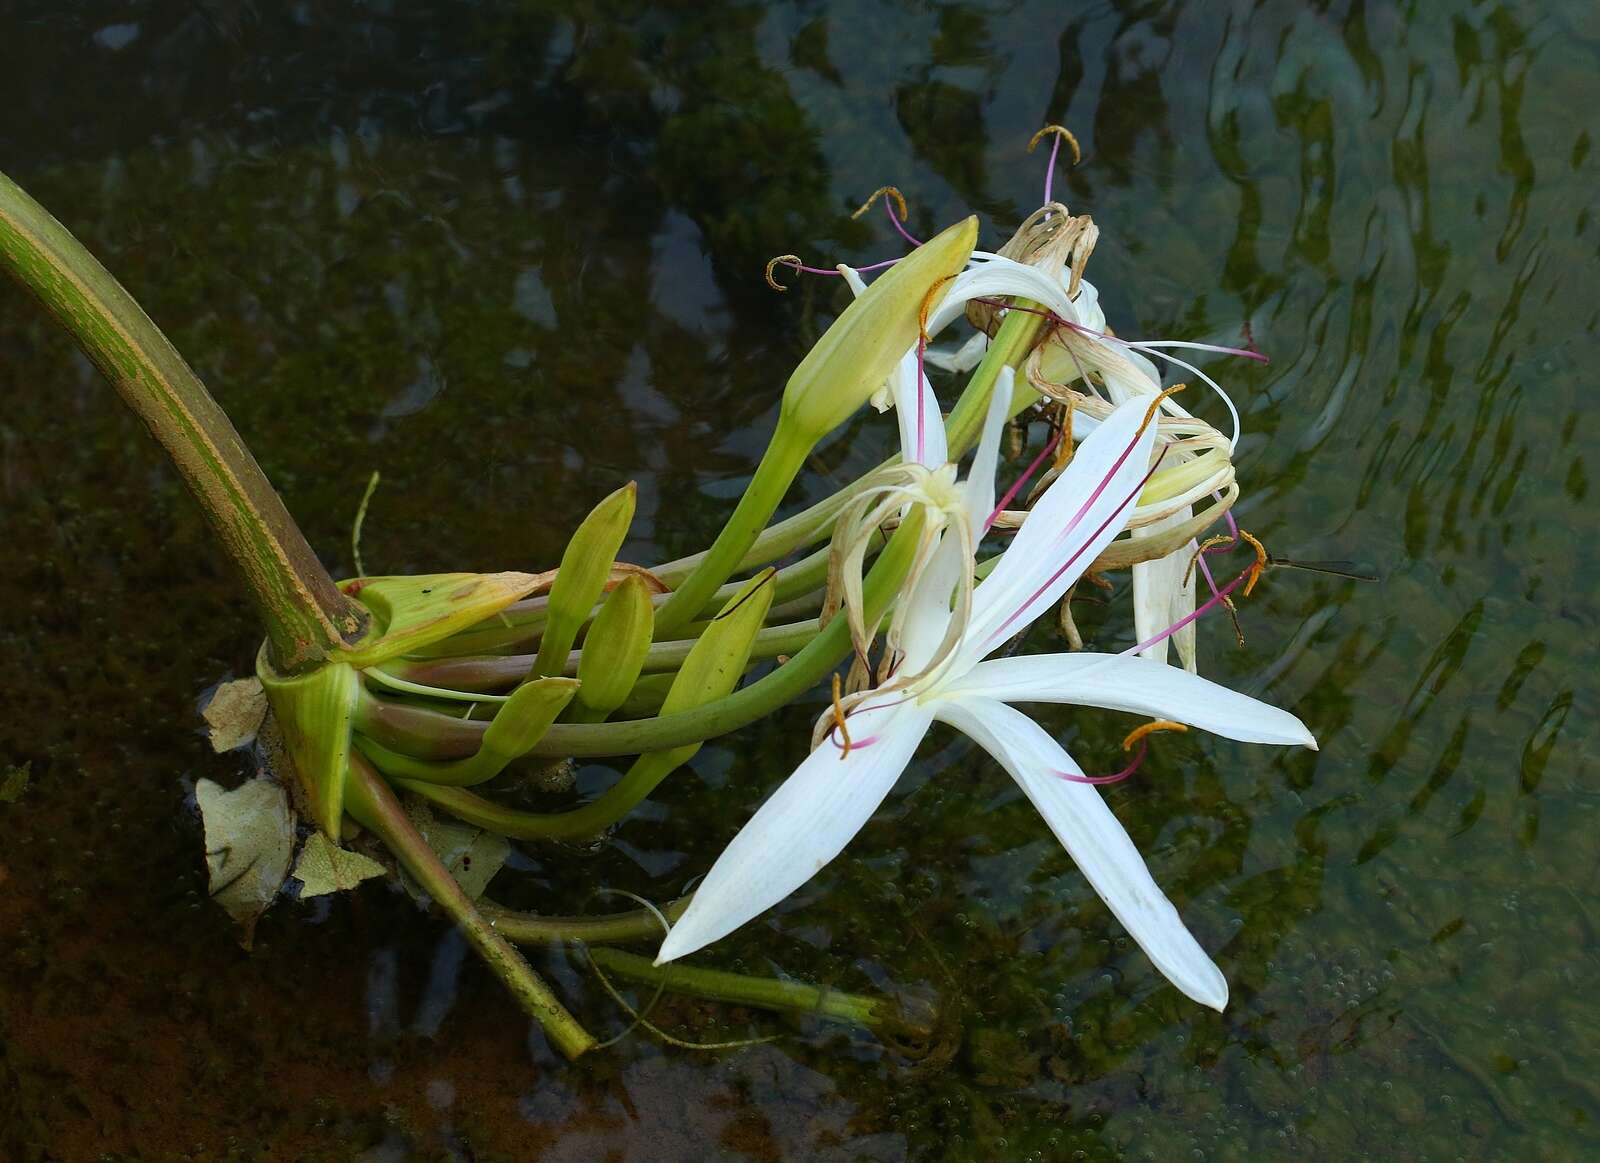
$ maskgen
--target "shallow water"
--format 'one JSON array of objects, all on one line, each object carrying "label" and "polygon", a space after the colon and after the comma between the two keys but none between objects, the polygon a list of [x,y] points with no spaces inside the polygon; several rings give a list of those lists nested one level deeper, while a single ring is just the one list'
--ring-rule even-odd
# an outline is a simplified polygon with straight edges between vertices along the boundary
[{"label": "shallow water", "polygon": [[[23,294],[0,286],[1,767],[31,764],[27,793],[0,808],[0,1148],[5,1159],[867,1159],[1181,1157],[1577,1158],[1600,1116],[1596,943],[1594,546],[1582,353],[1594,344],[1596,9],[1587,3],[1271,4],[965,4],[425,5],[45,4],[28,0],[0,19],[1,165],[84,239],[145,305],[216,393],[334,572],[349,571],[349,523],[369,472],[383,469],[362,547],[377,572],[545,567],[591,502],[631,476],[642,490],[630,558],[651,561],[703,546],[755,461],[788,370],[840,303],[831,285],[773,295],[759,275],[772,253],[861,262],[896,250],[880,219],[847,219],[868,191],[895,181],[924,232],[976,208],[993,246],[1038,202],[1043,160],[1024,147],[1043,120],[1071,125],[1086,149],[1063,194],[1105,231],[1090,268],[1119,331],[1259,345],[1271,367],[1217,363],[1245,413],[1240,519],[1285,558],[1348,559],[1381,578],[1370,584],[1274,569],[1243,609],[1244,649],[1224,621],[1202,627],[1205,672],[1296,711],[1322,740],[1317,755],[1169,735],[1111,802],[1234,991],[1223,1016],[1182,1000],[1127,940],[1005,775],[957,736],[938,734],[848,853],[776,912],[715,948],[707,963],[939,999],[948,1021],[934,1052],[913,1057],[862,1035],[699,1003],[668,1003],[661,1019],[683,1038],[782,1037],[730,1053],[681,1051],[636,1035],[576,1067],[561,1064],[452,933],[379,885],[330,906],[276,906],[247,955],[207,896],[192,781],[237,778],[239,759],[209,755],[193,706],[210,683],[249,670],[255,631],[187,496],[111,392]],[[533,850],[496,891],[535,907],[600,908],[594,884],[667,899],[698,873],[803,752],[810,707],[715,743],[594,850]],[[810,495],[873,461],[889,433],[867,420],[816,457]],[[1060,713],[1047,720],[1085,761],[1114,753],[1126,716]],[[624,1024],[574,958],[538,958],[597,1030]],[[1124,578],[1107,614],[1083,619],[1097,644],[1131,642]],[[599,764],[578,773],[588,791],[613,777]]]}]

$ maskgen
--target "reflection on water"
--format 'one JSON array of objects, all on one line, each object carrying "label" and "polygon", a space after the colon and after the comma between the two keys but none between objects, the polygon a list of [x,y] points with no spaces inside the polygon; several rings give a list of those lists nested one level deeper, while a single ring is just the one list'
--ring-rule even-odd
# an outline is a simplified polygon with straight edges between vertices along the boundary
[{"label": "reflection on water", "polygon": [[[18,293],[0,290],[0,523],[7,545],[0,766],[32,762],[32,787],[0,824],[0,1147],[18,1158],[128,1156],[402,1158],[863,1159],[1281,1153],[1573,1158],[1596,1116],[1595,832],[1593,547],[1580,368],[1593,335],[1595,16],[1586,4],[1120,4],[736,4],[451,6],[19,5],[0,40],[5,164],[122,276],[211,384],[331,566],[347,569],[348,521],[373,466],[385,473],[364,530],[367,561],[387,571],[544,566],[593,499],[630,476],[640,481],[639,561],[701,546],[752,466],[787,369],[839,305],[832,285],[771,295],[759,275],[771,253],[863,261],[891,241],[847,212],[886,180],[912,196],[912,228],[928,231],[973,206],[997,243],[1036,200],[1040,163],[1024,146],[1042,120],[1072,125],[1087,152],[1064,194],[1106,231],[1091,266],[1118,329],[1261,347],[1274,363],[1221,367],[1246,413],[1241,516],[1282,557],[1356,560],[1378,584],[1275,569],[1244,609],[1245,648],[1219,622],[1202,633],[1212,676],[1296,710],[1323,741],[1315,756],[1174,736],[1111,802],[1234,988],[1225,1016],[1185,1004],[1134,949],[1004,775],[954,735],[938,735],[846,857],[714,954],[725,966],[940,997],[950,1012],[942,1041],[917,1058],[849,1033],[680,1000],[655,1015],[684,1038],[784,1040],[720,1054],[662,1048],[636,1035],[578,1068],[561,1067],[451,935],[378,887],[328,911],[279,907],[245,956],[205,900],[197,828],[181,809],[187,780],[229,772],[184,725],[195,692],[251,659],[249,623],[184,496],[103,385]],[[593,883],[664,898],[682,891],[804,749],[805,708],[711,748],[601,847],[529,851],[514,890],[522,904],[579,903]],[[818,455],[810,492],[874,459],[888,432],[868,422]],[[552,952],[543,966],[597,1029],[623,1028],[575,958]],[[1077,750],[1111,752],[1127,723],[1058,709],[1045,719]],[[1109,646],[1132,641],[1124,593],[1083,629]]]}]

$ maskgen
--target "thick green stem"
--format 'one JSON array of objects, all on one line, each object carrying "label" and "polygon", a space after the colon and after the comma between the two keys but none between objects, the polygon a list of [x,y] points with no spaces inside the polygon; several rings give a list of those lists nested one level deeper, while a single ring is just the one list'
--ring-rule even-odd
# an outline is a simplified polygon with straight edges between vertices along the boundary
[{"label": "thick green stem", "polygon": [[494,973],[501,979],[527,1013],[536,1019],[560,1051],[568,1058],[575,1058],[595,1046],[595,1039],[570,1015],[538,975],[475,906],[413,825],[385,783],[362,757],[354,755],[345,803],[350,815],[378,836],[417,882],[452,919]]},{"label": "thick green stem", "polygon": [[[593,725],[557,723],[530,752],[535,755],[583,757],[635,754],[681,746],[724,734],[758,719],[809,691],[850,653],[851,642],[846,618],[836,618],[798,653],[762,679],[702,707],[648,719],[619,721]],[[485,728],[483,722],[456,718],[415,707],[370,698],[363,701],[358,729],[387,747],[423,758],[448,759],[475,753]],[[872,624],[892,604],[909,570],[921,535],[922,521],[919,509],[897,530],[867,576],[864,588],[867,624]]]},{"label": "thick green stem", "polygon": [[610,948],[596,947],[586,950],[592,962],[603,971],[643,985],[661,987],[678,994],[796,1014],[807,1014],[872,1030],[905,1036],[930,1037],[933,1027],[932,1014],[911,1014],[892,1000],[836,991],[830,987],[743,975],[676,964],[656,966],[646,957]]},{"label": "thick green stem", "polygon": [[578,941],[594,944],[615,944],[659,940],[665,936],[661,921],[663,914],[669,923],[676,921],[687,908],[692,898],[685,896],[669,903],[658,912],[642,909],[600,917],[574,916],[548,916],[514,911],[487,900],[480,900],[479,908],[500,934],[510,941],[521,944],[543,944]]},{"label": "thick green stem", "polygon": [[170,342],[109,272],[67,230],[9,178],[0,173],[0,264],[62,323],[161,444],[241,574],[265,624],[274,665],[285,674],[316,664],[364,632],[367,618],[359,604],[339,592],[228,419]]},{"label": "thick green stem", "polygon": [[705,608],[718,588],[736,571],[787,492],[810,451],[811,443],[801,438],[781,420],[741,500],[705,556],[656,614],[656,636],[665,637],[690,621]]}]

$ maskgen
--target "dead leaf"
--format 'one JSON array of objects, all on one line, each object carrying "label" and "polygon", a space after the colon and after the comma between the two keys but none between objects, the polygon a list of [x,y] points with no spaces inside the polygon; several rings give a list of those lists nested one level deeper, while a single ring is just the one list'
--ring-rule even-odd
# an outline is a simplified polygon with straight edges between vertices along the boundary
[{"label": "dead leaf", "polygon": [[255,777],[230,792],[206,778],[196,784],[196,798],[203,818],[211,897],[242,927],[241,943],[249,949],[256,921],[276,896],[287,874],[294,841],[294,821],[284,789],[273,780]]},{"label": "dead leaf", "polygon": [[[490,881],[506,862],[512,845],[505,837],[467,824],[435,817],[424,800],[412,796],[405,807],[414,825],[470,899],[476,900],[483,895]],[[426,894],[406,875],[402,880],[412,896],[420,899]]]},{"label": "dead leaf", "polygon": [[254,741],[267,709],[266,696],[259,679],[253,676],[220,684],[201,712],[209,728],[209,738],[214,750],[219,753],[236,749]]},{"label": "dead leaf", "polygon": [[300,895],[302,899],[352,889],[365,880],[385,875],[384,865],[363,855],[335,845],[322,832],[316,832],[305,842],[293,874],[303,885]]}]

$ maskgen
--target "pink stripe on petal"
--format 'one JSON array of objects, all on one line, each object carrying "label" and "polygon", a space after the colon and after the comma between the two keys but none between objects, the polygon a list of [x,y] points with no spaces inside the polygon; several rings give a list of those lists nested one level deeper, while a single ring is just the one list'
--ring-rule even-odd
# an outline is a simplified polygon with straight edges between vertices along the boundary
[{"label": "pink stripe on petal", "polygon": [[[1007,617],[1002,623],[985,641],[985,646],[990,647],[1004,637],[1008,629],[1038,597],[1046,591],[1070,568],[1105,529],[1134,503],[1159,466],[1166,452],[1164,447],[1149,470],[1130,493],[1118,506],[1060,567]],[[1117,470],[1138,442],[1138,436],[1119,459],[1088,501],[1057,538],[1057,542],[1068,534],[1095,500],[1104,490]]]}]

